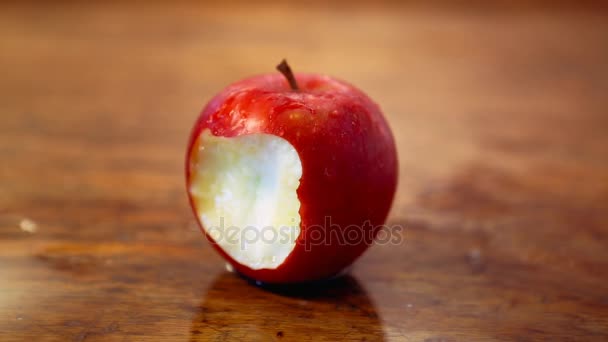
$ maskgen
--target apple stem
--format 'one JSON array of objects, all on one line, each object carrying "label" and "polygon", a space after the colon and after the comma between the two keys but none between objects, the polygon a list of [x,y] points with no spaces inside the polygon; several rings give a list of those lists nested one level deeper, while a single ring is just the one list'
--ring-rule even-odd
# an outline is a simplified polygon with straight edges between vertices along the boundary
[{"label": "apple stem", "polygon": [[281,72],[285,77],[288,81],[292,90],[297,91],[299,90],[299,88],[294,75],[291,69],[286,60],[287,59],[283,59],[279,65],[276,66],[277,70]]}]

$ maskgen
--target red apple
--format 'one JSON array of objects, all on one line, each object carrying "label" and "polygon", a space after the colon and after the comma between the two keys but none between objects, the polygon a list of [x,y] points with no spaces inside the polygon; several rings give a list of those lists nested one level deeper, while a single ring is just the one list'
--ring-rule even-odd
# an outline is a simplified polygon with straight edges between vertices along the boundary
[{"label": "red apple", "polygon": [[265,283],[291,283],[317,280],[337,275],[367,249],[384,223],[394,196],[397,180],[397,157],[393,136],[378,106],[364,93],[348,83],[323,75],[292,73],[284,60],[277,68],[282,72],[248,78],[230,85],[208,103],[194,125],[188,146],[186,165],[187,190],[193,211],[203,231],[216,249],[239,273]]}]

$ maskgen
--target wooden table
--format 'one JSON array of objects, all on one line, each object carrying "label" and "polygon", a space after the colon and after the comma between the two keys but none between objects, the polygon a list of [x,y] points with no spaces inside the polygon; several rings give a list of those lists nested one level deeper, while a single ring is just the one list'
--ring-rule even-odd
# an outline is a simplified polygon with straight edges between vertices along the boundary
[{"label": "wooden table", "polygon": [[[608,22],[605,7],[542,4],[532,5],[398,5],[332,4],[248,4],[206,5],[187,3],[2,4],[0,11],[0,341],[283,340],[287,341],[384,340],[422,341],[543,340],[608,341]],[[252,74],[270,72],[281,58],[286,56],[296,70],[330,73],[358,85],[381,104],[396,135],[400,159],[400,184],[388,224],[406,227],[403,244],[372,247],[357,263],[349,276],[320,288],[279,293],[260,289],[225,271],[223,263],[199,232],[187,203],[183,175],[183,156],[190,127],[204,103],[227,83]]]}]

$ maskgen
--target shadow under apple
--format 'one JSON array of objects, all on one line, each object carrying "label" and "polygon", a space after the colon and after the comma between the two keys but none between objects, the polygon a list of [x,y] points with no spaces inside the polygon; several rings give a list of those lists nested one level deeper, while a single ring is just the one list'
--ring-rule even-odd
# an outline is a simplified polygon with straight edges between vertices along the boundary
[{"label": "shadow under apple", "polygon": [[253,286],[235,274],[223,273],[217,277],[208,290],[193,320],[191,330],[191,341],[206,340],[230,341],[235,340],[261,341],[282,340],[287,341],[296,340],[333,341],[337,340],[378,341],[384,340],[382,326],[374,305],[365,291],[355,278],[348,275],[321,283],[291,286],[267,286],[263,287]]}]

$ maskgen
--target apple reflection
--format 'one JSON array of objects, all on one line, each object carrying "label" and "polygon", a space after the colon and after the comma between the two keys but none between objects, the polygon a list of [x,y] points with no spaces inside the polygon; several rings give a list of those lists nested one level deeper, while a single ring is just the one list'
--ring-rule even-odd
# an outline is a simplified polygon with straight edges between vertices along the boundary
[{"label": "apple reflection", "polygon": [[217,277],[207,292],[192,323],[191,334],[191,341],[208,340],[230,341],[235,340],[262,341],[280,340],[289,341],[294,340],[329,341],[341,340],[374,341],[385,340],[380,319],[370,298],[356,279],[348,275],[321,284],[292,286],[266,286],[262,288],[251,284],[234,274],[224,273]]}]

